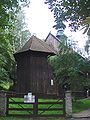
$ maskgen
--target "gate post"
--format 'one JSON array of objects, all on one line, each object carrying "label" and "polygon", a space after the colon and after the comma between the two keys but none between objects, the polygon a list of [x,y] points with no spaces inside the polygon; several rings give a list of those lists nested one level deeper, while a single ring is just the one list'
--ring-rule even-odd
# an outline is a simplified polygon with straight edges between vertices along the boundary
[{"label": "gate post", "polygon": [[33,110],[34,108],[33,115],[36,116],[38,115],[38,97],[36,93],[35,98],[35,103],[33,105]]},{"label": "gate post", "polygon": [[65,107],[66,117],[72,117],[72,100],[71,91],[66,91],[65,94]]},{"label": "gate post", "polygon": [[0,115],[2,116],[6,116],[6,111],[7,107],[6,109],[7,104],[7,100],[6,93],[4,91],[0,91]]}]

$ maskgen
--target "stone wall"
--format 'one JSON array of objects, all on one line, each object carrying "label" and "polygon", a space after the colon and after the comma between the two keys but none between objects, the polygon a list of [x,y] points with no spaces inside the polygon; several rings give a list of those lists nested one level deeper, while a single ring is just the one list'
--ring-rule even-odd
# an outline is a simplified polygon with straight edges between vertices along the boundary
[{"label": "stone wall", "polygon": [[4,91],[0,91],[0,116],[5,116],[6,114],[6,110],[7,102],[6,93]]}]

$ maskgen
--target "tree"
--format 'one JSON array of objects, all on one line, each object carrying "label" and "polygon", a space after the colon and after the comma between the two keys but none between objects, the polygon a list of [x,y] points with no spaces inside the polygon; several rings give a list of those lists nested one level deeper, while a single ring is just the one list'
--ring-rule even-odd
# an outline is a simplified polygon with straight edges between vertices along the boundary
[{"label": "tree", "polygon": [[13,83],[10,78],[11,74],[13,77],[13,71],[15,63],[13,56],[13,49],[12,44],[11,46],[9,39],[10,41],[12,37],[10,37],[10,34],[9,36],[8,31],[3,31],[3,37],[1,37],[0,42],[0,86],[4,88],[5,89],[9,89],[10,86],[14,84]]},{"label": "tree", "polygon": [[13,37],[14,35],[13,40],[13,46],[15,49],[15,51],[18,51],[21,47],[22,49],[22,47],[30,37],[31,36],[30,32],[27,27],[27,24],[26,24],[24,11],[22,9],[18,12],[17,17],[15,21],[14,26],[15,26],[12,31],[11,30]]},{"label": "tree", "polygon": [[[13,55],[14,48],[13,47],[13,40],[14,34],[12,34],[12,30],[15,28],[15,24],[14,24],[16,20],[17,13],[19,12],[21,8],[19,4],[19,1],[17,0],[9,0],[7,1],[4,0],[0,1],[0,88],[3,89],[9,89],[12,84],[13,86],[13,81],[11,81],[14,76],[15,61]],[[26,6],[29,2],[29,0],[23,0],[23,1],[21,0],[22,3],[24,3],[22,4]]]},{"label": "tree", "polygon": [[74,91],[77,90],[75,91],[79,90],[83,90],[85,86],[88,86],[90,89],[90,85],[88,85],[88,81],[89,83],[87,76],[88,71],[89,73],[90,68],[88,64],[87,65],[87,60],[80,55],[67,45],[67,46],[62,43],[64,42],[60,43],[59,49],[60,49],[58,54],[54,56],[49,58],[49,59],[53,66],[53,70],[54,72],[55,78],[59,83],[59,84],[63,86],[67,84],[69,85],[70,89]]},{"label": "tree", "polygon": [[[89,22],[90,12],[90,0],[46,0],[45,3],[49,5],[49,9],[53,12],[55,20],[55,25],[52,27],[55,27],[56,30],[63,29],[67,28],[66,27],[66,22],[68,22],[71,29],[71,30],[76,31],[80,28],[82,27],[84,29],[84,33],[87,33],[88,36],[90,33],[90,26]],[[59,80],[63,85],[66,82],[68,82],[72,88],[70,89],[76,89],[74,86],[81,89],[81,88],[83,85],[87,84],[86,76],[86,72],[90,71],[88,66],[88,70],[86,69],[87,63],[87,61],[77,53],[70,48],[70,47],[63,45],[61,45],[60,48],[59,54],[51,60],[53,63],[54,67],[54,71],[56,79]],[[76,86],[81,86],[79,87]],[[83,75],[80,75],[81,74]]]},{"label": "tree", "polygon": [[[84,25],[84,22],[82,21],[86,20],[87,17],[90,17],[90,0],[46,0],[46,2],[45,3],[49,5],[49,9],[53,12],[55,20],[55,24],[56,23],[54,26],[57,30],[61,28],[65,29],[65,26],[66,28],[65,22],[69,22],[69,27],[70,25],[71,29],[75,31],[79,29],[82,24]],[[87,27],[88,23],[87,25],[85,23],[86,28]]]},{"label": "tree", "polygon": [[90,17],[87,17],[85,21],[84,20],[84,24],[86,24],[86,28],[84,32],[84,34],[87,30],[88,32],[87,33],[88,37],[87,41],[86,39],[85,50],[88,54],[89,56],[90,50],[89,51],[90,45]]}]

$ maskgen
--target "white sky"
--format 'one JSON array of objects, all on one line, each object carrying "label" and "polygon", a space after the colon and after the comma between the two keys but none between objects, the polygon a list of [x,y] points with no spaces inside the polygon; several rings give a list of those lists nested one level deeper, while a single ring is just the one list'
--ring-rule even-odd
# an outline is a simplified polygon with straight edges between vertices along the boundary
[{"label": "white sky", "polygon": [[54,34],[56,34],[56,32],[54,28],[51,27],[54,25],[54,20],[53,15],[50,11],[49,9],[48,11],[48,5],[44,4],[44,1],[46,0],[31,0],[30,7],[26,9],[26,16],[28,20],[28,25],[29,29],[32,34],[35,33],[37,37],[42,38],[40,39],[45,39],[45,38],[48,34],[50,31]]},{"label": "white sky", "polygon": [[[30,6],[29,8],[25,8],[27,21],[28,23],[28,27],[31,33],[32,34],[36,34],[37,37],[41,39],[45,39],[49,32],[52,31],[50,32],[54,35],[56,35],[56,31],[53,27],[54,23],[53,13],[50,13],[52,12],[48,9],[48,5],[44,4],[44,1],[46,0],[31,0]],[[74,39],[74,40],[79,41],[79,43],[78,41],[80,47],[84,47],[83,46],[85,43],[84,38],[81,32],[78,31],[77,33],[73,32],[75,33],[69,32],[71,31],[67,28],[65,31],[65,33],[67,36],[71,36],[72,35]]]}]

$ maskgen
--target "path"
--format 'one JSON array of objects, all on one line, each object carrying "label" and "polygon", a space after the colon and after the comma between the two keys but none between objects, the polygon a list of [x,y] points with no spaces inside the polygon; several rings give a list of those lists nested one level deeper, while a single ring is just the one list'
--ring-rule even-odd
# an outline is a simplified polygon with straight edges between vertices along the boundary
[{"label": "path", "polygon": [[90,109],[86,110],[82,112],[73,114],[71,119],[70,118],[66,120],[89,120],[90,120]]},{"label": "path", "polygon": [[73,114],[73,117],[90,117],[90,107],[89,109],[79,113]]}]

